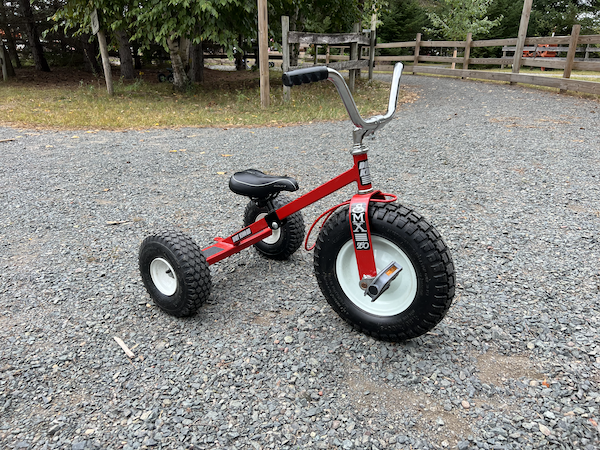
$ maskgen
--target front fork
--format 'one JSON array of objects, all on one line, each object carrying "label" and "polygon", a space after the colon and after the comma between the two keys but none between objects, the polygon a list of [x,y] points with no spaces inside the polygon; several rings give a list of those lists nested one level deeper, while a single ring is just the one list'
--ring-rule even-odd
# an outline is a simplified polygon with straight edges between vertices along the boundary
[{"label": "front fork", "polygon": [[359,278],[359,285],[365,292],[365,296],[369,296],[373,302],[388,289],[391,283],[399,274],[403,267],[394,261],[390,262],[383,270],[378,273],[373,249],[369,218],[369,203],[374,200],[385,201],[386,196],[379,190],[374,191],[372,187],[366,151],[363,153],[354,153],[355,163],[359,173],[359,193],[352,197],[349,207],[349,214],[350,226],[357,263]]}]

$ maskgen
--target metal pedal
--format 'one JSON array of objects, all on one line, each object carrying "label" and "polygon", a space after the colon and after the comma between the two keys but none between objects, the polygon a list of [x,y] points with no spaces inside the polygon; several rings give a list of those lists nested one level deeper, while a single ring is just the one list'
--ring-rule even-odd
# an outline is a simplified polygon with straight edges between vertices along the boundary
[{"label": "metal pedal", "polygon": [[371,297],[371,302],[376,301],[389,287],[391,283],[399,274],[402,270],[402,268],[397,262],[392,262],[369,283],[365,289],[364,295]]}]

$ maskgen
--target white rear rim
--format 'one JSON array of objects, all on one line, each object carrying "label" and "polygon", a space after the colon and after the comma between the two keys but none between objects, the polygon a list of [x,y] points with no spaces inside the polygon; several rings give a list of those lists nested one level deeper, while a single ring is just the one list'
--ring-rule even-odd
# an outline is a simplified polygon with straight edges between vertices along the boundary
[{"label": "white rear rim", "polygon": [[364,290],[360,288],[358,271],[353,241],[349,240],[341,249],[336,260],[336,272],[339,284],[346,295],[354,304],[365,312],[380,316],[394,316],[406,310],[414,300],[417,290],[417,276],[413,265],[408,257],[400,248],[390,241],[378,236],[371,236],[376,266],[378,272],[382,270],[393,261],[400,265],[403,269],[387,290],[373,303],[370,297],[364,295]]},{"label": "white rear rim", "polygon": [[[262,240],[265,244],[271,245],[275,244],[279,241],[281,234],[281,229],[279,228],[280,229],[272,230],[272,235]],[[266,213],[262,213],[257,216],[257,217],[255,221],[257,221],[263,218],[267,215]]]},{"label": "white rear rim", "polygon": [[166,296],[171,296],[177,291],[177,280],[173,268],[169,262],[162,258],[155,258],[150,265],[150,275],[153,283],[162,294]]}]

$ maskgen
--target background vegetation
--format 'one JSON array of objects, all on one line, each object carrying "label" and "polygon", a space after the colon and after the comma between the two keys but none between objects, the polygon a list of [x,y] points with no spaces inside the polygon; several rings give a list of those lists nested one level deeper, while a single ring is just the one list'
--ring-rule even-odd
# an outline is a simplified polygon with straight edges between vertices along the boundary
[{"label": "background vegetation", "polygon": [[[0,38],[12,70],[21,75],[20,83],[0,85],[0,111],[7,111],[14,121],[24,123],[36,116],[34,110],[46,112],[45,117],[55,117],[53,123],[58,123],[61,98],[79,107],[102,95],[99,81],[64,87],[62,93],[34,95],[22,83],[28,80],[47,90],[51,88],[30,73],[56,73],[66,67],[73,71],[85,70],[99,80],[102,76],[97,39],[91,31],[91,15],[94,10],[98,11],[102,28],[106,33],[119,84],[114,102],[119,111],[132,110],[121,106],[124,97],[132,106],[142,100],[152,103],[156,99],[172,101],[173,90],[170,84],[159,87],[147,85],[160,69],[172,68],[180,108],[184,98],[217,117],[222,110],[223,124],[253,124],[251,111],[258,106],[238,99],[253,95],[254,86],[213,85],[205,79],[204,56],[213,53],[228,54],[241,72],[246,70],[245,56],[256,52],[257,22],[257,1],[250,0],[1,0],[0,5]],[[289,15],[291,30],[334,33],[351,31],[353,23],[362,22],[363,29],[369,29],[374,12],[377,19],[378,42],[413,41],[417,33],[422,33],[424,39],[463,40],[470,31],[475,39],[516,38],[523,4],[521,0],[268,0],[271,47],[279,50],[281,39],[280,16]],[[534,0],[528,31],[529,36],[569,35],[575,23],[582,24],[581,34],[600,34],[600,0]],[[369,85],[363,100],[373,102],[365,107],[368,112],[377,108],[377,85]],[[473,49],[472,56],[500,56],[501,48]],[[115,120],[120,116],[106,113],[88,121]],[[229,121],[227,109],[241,108],[237,119]],[[384,54],[399,54],[413,49],[380,50]],[[206,109],[207,104],[223,104],[228,97],[228,107]],[[204,124],[207,120],[189,111],[187,115]],[[214,89],[233,89],[237,94],[218,92]],[[309,88],[310,95],[319,95],[319,88]],[[88,120],[80,116],[82,126],[87,126]],[[64,70],[59,76],[72,79]],[[284,108],[274,98],[276,108]],[[139,123],[148,123],[139,115]],[[66,116],[60,123],[69,124]],[[105,104],[99,111],[108,111]],[[265,116],[264,121],[276,120]],[[331,101],[336,102],[334,91]]]}]

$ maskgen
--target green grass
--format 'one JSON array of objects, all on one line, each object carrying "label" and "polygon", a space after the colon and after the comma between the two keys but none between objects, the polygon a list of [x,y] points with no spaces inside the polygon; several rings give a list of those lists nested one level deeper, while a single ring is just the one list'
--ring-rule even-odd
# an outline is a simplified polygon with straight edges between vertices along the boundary
[{"label": "green grass", "polygon": [[[116,81],[114,85],[115,96],[109,97],[103,80],[81,81],[78,85],[62,86],[58,83],[46,83],[41,86],[17,80],[0,84],[0,113],[4,125],[30,127],[78,129],[134,129],[158,127],[214,127],[273,126],[314,121],[340,120],[348,117],[338,94],[332,83],[324,82],[292,87],[292,100],[288,103],[283,102],[280,74],[273,73],[270,82],[270,108],[261,109],[258,76],[248,79],[208,83],[206,87],[195,85],[183,93],[175,92],[170,83],[150,83],[141,79],[128,83]],[[389,94],[389,84],[358,80],[355,101],[362,115],[367,116],[384,112]]]}]

